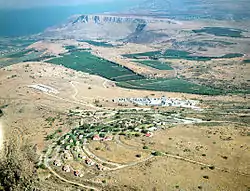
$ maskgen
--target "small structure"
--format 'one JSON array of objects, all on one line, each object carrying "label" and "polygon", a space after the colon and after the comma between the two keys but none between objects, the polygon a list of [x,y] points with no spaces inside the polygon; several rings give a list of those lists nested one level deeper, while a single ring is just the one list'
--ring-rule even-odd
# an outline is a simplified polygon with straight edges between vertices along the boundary
[{"label": "small structure", "polygon": [[71,137],[69,135],[66,135],[65,139],[67,140]]},{"label": "small structure", "polygon": [[79,152],[80,150],[78,146],[75,146],[73,149],[74,151]]},{"label": "small structure", "polygon": [[157,127],[152,127],[148,128],[148,131],[152,132],[157,130]]},{"label": "small structure", "polygon": [[87,158],[85,161],[87,165],[92,166],[95,164],[94,161],[90,160],[92,159]]},{"label": "small structure", "polygon": [[82,177],[83,176],[80,170],[75,170],[74,173],[74,175],[78,177]]},{"label": "small structure", "polygon": [[96,165],[98,170],[103,171],[104,169],[103,165],[99,164]]},{"label": "small structure", "polygon": [[60,167],[62,165],[60,161],[56,160],[55,160],[53,164],[58,167]]},{"label": "small structure", "polygon": [[98,135],[94,135],[93,139],[94,141],[98,141],[102,140],[100,136]]},{"label": "small structure", "polygon": [[68,145],[64,148],[67,150],[70,150],[70,145]]},{"label": "small structure", "polygon": [[88,140],[85,138],[84,137],[83,144],[84,145],[86,145]]},{"label": "small structure", "polygon": [[69,159],[71,158],[71,154],[67,153],[64,154],[64,159],[68,160]]},{"label": "small structure", "polygon": [[147,137],[152,137],[153,135],[153,133],[152,132],[148,132],[144,135]]},{"label": "small structure", "polygon": [[80,152],[78,155],[78,157],[81,159],[86,159],[86,156],[81,154]]},{"label": "small structure", "polygon": [[69,173],[71,170],[69,165],[64,165],[66,166],[63,166],[62,170],[65,172]]},{"label": "small structure", "polygon": [[108,136],[104,138],[103,141],[111,141],[113,138],[109,136]]},{"label": "small structure", "polygon": [[74,142],[72,138],[69,142],[72,143]]},{"label": "small structure", "polygon": [[83,135],[79,135],[79,139],[82,140],[84,136]]}]

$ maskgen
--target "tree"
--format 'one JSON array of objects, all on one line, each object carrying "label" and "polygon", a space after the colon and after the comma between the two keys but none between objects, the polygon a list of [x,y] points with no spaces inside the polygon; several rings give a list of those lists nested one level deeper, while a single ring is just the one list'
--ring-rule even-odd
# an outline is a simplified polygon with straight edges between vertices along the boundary
[{"label": "tree", "polygon": [[149,149],[149,147],[145,145],[144,147],[143,145],[143,149]]},{"label": "tree", "polygon": [[161,156],[162,154],[160,151],[156,151],[151,154],[154,156]]}]

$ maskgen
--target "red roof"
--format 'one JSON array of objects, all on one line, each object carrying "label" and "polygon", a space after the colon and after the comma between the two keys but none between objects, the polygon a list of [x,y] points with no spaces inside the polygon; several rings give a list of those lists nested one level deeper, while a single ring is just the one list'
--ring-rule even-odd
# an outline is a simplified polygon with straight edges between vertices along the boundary
[{"label": "red roof", "polygon": [[75,170],[77,171],[74,171],[75,176],[79,176],[81,174],[79,170]]},{"label": "red roof", "polygon": [[94,135],[93,140],[100,140],[101,139],[99,135]]},{"label": "red roof", "polygon": [[149,132],[148,133],[147,132],[145,136],[147,137],[151,137],[153,134]]}]

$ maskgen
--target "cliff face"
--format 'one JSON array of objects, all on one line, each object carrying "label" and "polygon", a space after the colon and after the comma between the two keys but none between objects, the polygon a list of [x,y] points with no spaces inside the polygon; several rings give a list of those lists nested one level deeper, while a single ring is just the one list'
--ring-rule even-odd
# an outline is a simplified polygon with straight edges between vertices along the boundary
[{"label": "cliff face", "polygon": [[144,19],[143,19],[127,17],[110,16],[100,15],[82,15],[78,17],[72,22],[72,24],[83,23],[93,23],[97,24],[106,23],[139,23],[145,23],[148,21]]},{"label": "cliff face", "polygon": [[65,38],[89,40],[94,40],[98,39],[107,40],[118,40],[128,42],[134,42],[143,43],[152,42],[151,36],[153,39],[153,41],[159,40],[165,36],[165,35],[157,33],[157,31],[149,29],[151,25],[159,25],[159,26],[172,24],[171,25],[177,24],[175,22],[170,20],[164,19],[157,19],[146,17],[120,16],[112,15],[79,15],[71,18],[65,23],[59,26],[57,26],[47,29],[42,36],[52,38]]}]

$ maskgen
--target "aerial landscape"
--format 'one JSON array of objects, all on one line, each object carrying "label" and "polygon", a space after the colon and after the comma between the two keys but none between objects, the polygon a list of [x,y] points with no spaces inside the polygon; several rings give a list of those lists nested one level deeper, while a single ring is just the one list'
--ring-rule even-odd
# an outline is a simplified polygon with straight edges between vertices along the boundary
[{"label": "aerial landscape", "polygon": [[0,0],[0,190],[7,191],[135,191],[250,191],[250,0],[234,0],[128,0],[58,1],[54,0],[39,2],[28,0],[23,1],[11,0],[7,2]]}]

